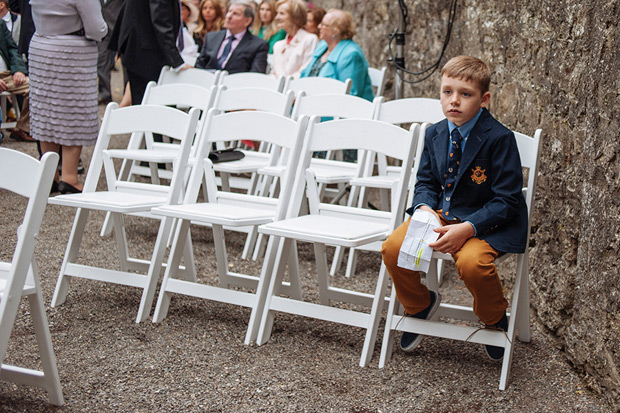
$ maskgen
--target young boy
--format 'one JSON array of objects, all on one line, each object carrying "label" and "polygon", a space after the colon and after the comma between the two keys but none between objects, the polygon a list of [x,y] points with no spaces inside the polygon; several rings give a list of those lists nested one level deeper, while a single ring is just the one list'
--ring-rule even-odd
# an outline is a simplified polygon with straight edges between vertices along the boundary
[{"label": "young boy", "polygon": [[[417,177],[413,205],[407,212],[411,215],[417,207],[435,214],[443,226],[435,230],[441,237],[429,246],[437,251],[452,254],[460,278],[474,297],[474,312],[485,325],[507,330],[508,324],[505,312],[507,305],[494,261],[500,253],[521,253],[525,250],[527,225],[527,208],[521,191],[523,183],[521,164],[514,134],[492,117],[486,109],[490,99],[490,71],[482,60],[467,56],[458,56],[446,63],[441,72],[441,105],[446,119],[428,128]],[[439,306],[441,297],[420,282],[420,273],[397,266],[398,254],[409,225],[409,219],[393,232],[383,244],[382,255],[398,297],[408,316],[429,320]],[[422,336],[414,333],[403,333],[400,345],[404,351],[411,351],[420,343]],[[491,359],[498,361],[503,360],[503,347],[485,346],[485,350]]]}]

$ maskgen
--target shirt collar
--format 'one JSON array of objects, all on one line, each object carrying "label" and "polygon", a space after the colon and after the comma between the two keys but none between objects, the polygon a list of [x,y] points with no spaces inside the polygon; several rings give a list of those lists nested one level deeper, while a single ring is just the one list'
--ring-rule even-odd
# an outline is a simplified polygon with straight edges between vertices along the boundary
[{"label": "shirt collar", "polygon": [[[482,113],[483,109],[481,108],[475,116],[467,122],[459,127],[458,128],[459,132],[463,139],[467,139],[477,121]],[[450,135],[457,126],[452,123],[452,122],[448,120],[449,131]]]},{"label": "shirt collar", "polygon": [[229,31],[231,30],[226,29],[226,34],[225,39],[229,38],[232,35],[238,41],[240,41],[246,33],[247,29],[238,33],[234,35]]}]

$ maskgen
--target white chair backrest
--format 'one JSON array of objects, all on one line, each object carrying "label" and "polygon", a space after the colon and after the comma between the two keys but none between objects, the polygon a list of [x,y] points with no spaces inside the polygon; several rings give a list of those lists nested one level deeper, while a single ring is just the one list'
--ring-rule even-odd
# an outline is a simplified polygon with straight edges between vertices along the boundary
[{"label": "white chair backrest", "polygon": [[[267,112],[249,111],[232,112],[218,115],[216,109],[210,109],[204,131],[205,136],[201,140],[198,152],[196,165],[201,164],[203,159],[205,164],[204,171],[197,167],[193,168],[184,203],[195,203],[201,186],[203,173],[208,175],[206,180],[209,201],[218,199],[218,192],[208,155],[212,144],[223,141],[232,141],[248,139],[288,150],[287,166],[283,180],[281,193],[288,193],[292,188],[308,121],[307,116],[295,121],[287,117]],[[277,215],[278,220],[283,218],[289,200],[285,199],[280,205]],[[270,166],[274,166],[278,158],[272,157],[269,162]]]},{"label": "white chair backrest", "polygon": [[372,119],[381,100],[377,98],[372,102],[356,96],[345,94],[331,94],[309,95],[302,91],[297,97],[293,110],[293,120],[303,115],[312,116],[340,118],[349,118]]},{"label": "white chair backrest", "polygon": [[284,89],[286,92],[291,90],[298,94],[303,91],[306,95],[329,94],[349,94],[351,89],[352,82],[350,78],[344,82],[334,79],[322,77],[308,77],[296,79],[289,78],[286,82]]},{"label": "white chair backrest", "polygon": [[224,71],[220,79],[220,84],[226,86],[228,90],[244,88],[263,88],[282,92],[285,84],[285,78],[281,76],[278,78],[262,73],[248,72],[238,73],[229,75],[228,73]]},{"label": "white chair backrest", "polygon": [[518,132],[514,132],[519,152],[522,167],[528,169],[527,186],[524,191],[525,193],[525,199],[528,209],[528,232],[531,225],[532,203],[536,186],[539,160],[539,153],[541,145],[541,141],[542,130],[538,128],[535,132],[533,137],[528,136]]},{"label": "white chair backrest", "polygon": [[[112,136],[137,133],[157,133],[181,141],[177,155],[174,162],[175,166],[170,184],[171,189],[168,195],[168,202],[172,199],[178,199],[182,186],[176,182],[182,180],[185,172],[180,166],[186,165],[194,135],[196,134],[199,113],[198,109],[192,108],[187,114],[179,110],[165,106],[153,105],[137,105],[119,109],[117,104],[111,103],[106,109],[88,173],[85,182],[83,192],[95,192],[104,162],[104,153],[107,149]],[[140,182],[124,182],[116,181],[116,176],[112,162],[108,159],[105,163],[106,178],[109,190],[116,190],[115,185],[132,185],[136,191],[143,187],[148,193],[158,186]]]},{"label": "white chair backrest", "polygon": [[168,66],[164,66],[161,71],[157,84],[159,85],[168,84],[185,83],[200,86],[208,89],[219,84],[221,75],[221,71],[211,72],[203,69],[191,68],[179,71],[175,71]]},{"label": "white chair backrest", "polygon": [[439,99],[421,98],[405,98],[384,102],[380,105],[376,119],[393,124],[400,124],[416,122],[421,123],[426,122],[432,124],[440,121],[445,118]]},{"label": "white chair backrest", "polygon": [[218,91],[213,106],[216,109],[221,112],[245,110],[253,110],[267,112],[289,117],[291,112],[291,108],[295,97],[293,92],[283,93],[263,88],[251,87],[239,89],[229,89],[225,86],[221,86]]},{"label": "white chair backrest", "polygon": [[371,81],[371,85],[376,88],[375,95],[378,96],[382,96],[383,94],[386,79],[385,76],[387,69],[386,65],[380,69],[369,67],[368,69],[368,73]]},{"label": "white chair backrest", "polygon": [[[21,290],[25,281],[36,241],[35,236],[39,229],[43,216],[52,182],[59,157],[57,153],[49,152],[43,155],[40,162],[27,154],[6,148],[0,148],[0,188],[7,190],[29,199],[22,224],[19,228],[16,247],[9,276],[10,279],[17,274],[24,277],[16,291],[20,291],[15,297],[21,296]],[[16,173],[16,171],[27,171],[27,173]]]},{"label": "white chair backrest", "polygon": [[[314,116],[310,122],[305,144],[301,155],[296,179],[305,181],[305,176],[314,152],[347,149],[354,148],[379,153],[402,161],[403,165],[397,185],[398,189],[394,197],[396,201],[392,208],[390,223],[390,228],[395,228],[404,213],[405,203],[405,193],[410,177],[410,171],[413,164],[414,152],[418,135],[419,125],[414,124],[409,131],[387,123],[374,120],[358,119],[344,119],[321,123],[317,123],[318,119]],[[297,216],[301,206],[304,184],[299,182],[295,187],[293,198],[289,212],[290,217]],[[344,210],[351,207],[330,204],[329,209],[338,208]],[[363,172],[363,165],[359,164],[356,176],[361,177]]]}]

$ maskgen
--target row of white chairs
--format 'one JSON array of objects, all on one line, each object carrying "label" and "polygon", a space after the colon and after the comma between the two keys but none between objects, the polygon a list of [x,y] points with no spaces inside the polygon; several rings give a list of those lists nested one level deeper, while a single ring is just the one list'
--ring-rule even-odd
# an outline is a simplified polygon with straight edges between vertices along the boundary
[{"label": "row of white chairs", "polygon": [[175,71],[166,65],[161,72],[157,84],[175,84],[182,83],[191,84],[209,89],[214,86],[225,86],[229,89],[262,88],[285,93],[291,91],[298,93],[303,90],[307,95],[322,94],[348,94],[351,89],[351,80],[347,79],[344,83],[335,79],[320,77],[313,77],[298,79],[290,77],[282,77],[276,78],[262,73],[248,72],[229,74],[225,71],[209,71],[201,69],[192,68],[180,71]]},{"label": "row of white chairs", "polygon": [[[50,199],[50,203],[78,208],[56,288],[52,305],[59,305],[66,299],[71,277],[80,277],[139,287],[143,292],[136,322],[148,318],[161,270],[165,271],[153,319],[156,323],[165,317],[173,294],[183,294],[252,308],[245,342],[263,344],[269,339],[276,312],[286,312],[364,328],[366,333],[360,364],[364,366],[370,362],[387,291],[388,278],[382,265],[374,294],[330,287],[325,251],[325,245],[358,247],[383,240],[403,220],[408,188],[421,126],[415,122],[408,131],[385,122],[365,119],[343,119],[320,123],[316,117],[309,120],[305,115],[296,120],[279,115],[261,112],[236,112],[221,114],[211,108],[199,131],[200,139],[186,192],[182,195],[191,145],[199,120],[198,109],[191,109],[187,114],[171,108],[149,105],[119,109],[112,103],[107,109],[91,165],[82,194],[61,195]],[[311,167],[312,152],[351,148],[379,153],[403,161],[399,176],[392,184],[392,203],[390,211],[374,211],[361,208],[357,205],[334,205],[321,202],[318,193],[316,176]],[[214,142],[252,139],[289,150],[278,199],[218,190],[213,165],[206,155]],[[154,183],[119,182],[112,158],[129,159],[127,151],[109,150],[108,144],[112,135],[146,132],[176,137],[181,141],[174,164],[172,179],[166,192],[157,184],[162,196],[155,197],[146,186]],[[120,270],[104,269],[78,263],[78,254],[89,210],[111,211],[119,253]],[[260,276],[232,273],[228,267],[224,228],[258,226],[258,231],[268,237],[267,250]],[[151,260],[129,258],[123,216],[136,211],[161,220]],[[194,223],[212,226],[220,287],[198,283],[189,227]],[[507,347],[507,360],[511,359],[511,345],[518,329],[525,340],[529,338],[529,305],[524,282],[519,283],[513,295],[513,310],[519,302],[523,310],[513,312],[521,321],[515,325],[516,317],[510,317],[510,328],[507,337],[489,331],[475,335],[475,341]],[[296,248],[296,240],[314,243],[321,303],[305,303],[300,285]],[[518,135],[522,158],[534,181],[528,182],[528,195],[535,185],[537,150],[540,139]],[[390,342],[393,331],[418,328],[409,319],[399,324],[402,312],[393,293],[387,310],[390,318],[385,331],[384,348]],[[331,307],[331,301],[344,301],[371,307],[370,313]],[[101,169],[105,169],[108,191],[95,191]],[[527,258],[521,258],[517,279],[527,278]],[[201,182],[206,184],[208,202],[197,203]],[[300,215],[306,192],[309,205],[308,215]],[[391,348],[382,350],[381,366],[388,360]],[[169,237],[173,244],[167,262],[164,256]],[[505,361],[502,373],[504,385],[510,363]],[[355,179],[363,179],[364,170],[359,164]],[[439,334],[423,325],[425,334]],[[284,282],[285,266],[289,270],[288,282]],[[131,155],[142,160],[138,149]],[[136,195],[135,190],[145,190],[142,195]],[[438,287],[429,280],[432,289]],[[230,288],[239,285],[243,290]]]}]

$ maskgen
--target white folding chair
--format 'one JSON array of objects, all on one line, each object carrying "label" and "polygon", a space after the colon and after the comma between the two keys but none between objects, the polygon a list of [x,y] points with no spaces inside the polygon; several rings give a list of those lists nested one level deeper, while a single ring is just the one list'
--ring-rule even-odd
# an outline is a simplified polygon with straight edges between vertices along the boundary
[{"label": "white folding chair", "polygon": [[[119,181],[134,181],[140,176],[149,178],[153,184],[159,185],[161,179],[172,179],[172,173],[171,166],[178,153],[178,142],[175,142],[174,137],[168,137],[168,142],[155,142],[152,133],[141,131],[132,134],[128,142],[127,151],[131,153],[136,150],[144,148],[150,152],[141,152],[140,158],[144,159],[149,154],[150,162],[139,162],[128,158],[123,160],[118,177]],[[157,105],[174,107],[185,112],[191,108],[199,109],[199,119],[196,126],[197,132],[202,128],[208,109],[212,107],[218,88],[214,86],[208,89],[187,83],[169,84],[158,85],[154,82],[148,82],[142,104],[147,105]],[[184,178],[187,182],[190,168],[193,164],[198,141],[194,138],[188,161],[188,167]],[[111,212],[107,212],[101,232],[101,236],[109,235],[112,230],[110,219]],[[166,164],[168,169],[159,169],[160,164]],[[201,137],[198,132],[195,137]]]},{"label": "white folding chair", "polygon": [[[494,263],[498,264],[511,255],[516,255],[516,272],[510,309],[507,313],[509,321],[507,332],[451,323],[440,319],[462,320],[473,322],[479,321],[471,307],[461,306],[442,302],[431,320],[422,320],[410,317],[404,317],[394,289],[392,289],[381,352],[379,367],[384,367],[391,357],[394,331],[406,331],[424,335],[440,337],[502,347],[505,351],[501,370],[499,388],[504,391],[508,381],[517,329],[519,341],[530,342],[529,281],[529,241],[533,200],[536,189],[537,173],[542,130],[538,128],[532,137],[515,132],[516,139],[523,168],[528,169],[527,186],[523,189],[528,210],[528,224],[527,237],[528,241],[524,254],[505,254],[496,259]],[[429,290],[438,291],[437,264],[431,261],[430,270],[426,277]],[[452,255],[433,252],[433,259],[452,260]]]},{"label": "white folding chair", "polygon": [[[258,301],[252,311],[262,313],[257,344],[262,345],[270,338],[275,312],[284,312],[364,328],[366,332],[360,365],[365,367],[371,358],[387,288],[386,267],[381,267],[374,295],[363,292],[330,286],[325,245],[336,245],[353,247],[383,239],[402,222],[407,188],[419,126],[414,124],[409,132],[389,124],[372,120],[346,119],[320,123],[311,123],[299,166],[299,170],[287,219],[259,226],[259,232],[270,237],[264,265],[274,266],[273,270],[265,269],[261,275],[269,278],[261,281],[261,288],[268,288],[264,309],[260,310]],[[314,174],[309,166],[313,151],[345,149],[353,147],[377,152],[402,160],[404,166],[400,181],[394,185],[397,201],[392,212],[367,210],[356,207],[321,203]],[[290,254],[296,251],[296,241],[310,242],[314,244],[320,296],[320,303],[306,302],[294,297],[286,298],[279,295],[286,262],[291,270]],[[329,304],[333,301],[342,301],[370,307],[370,313],[333,307]],[[310,214],[298,217],[306,184]]]},{"label": "white folding chair", "polygon": [[[222,86],[218,92],[213,107],[221,113],[226,112],[248,110],[267,112],[289,117],[291,112],[291,108],[295,97],[293,92],[281,93],[276,91],[263,88],[252,87],[228,90],[226,86]],[[257,150],[240,150],[245,154],[244,158],[236,161],[215,164],[215,171],[220,174],[222,188],[228,192],[232,188],[242,189],[250,193],[256,193],[258,186],[256,173],[258,169],[268,165],[269,159],[278,148],[264,144]],[[227,144],[218,140],[219,150]],[[240,177],[241,174],[251,174],[251,179]]]},{"label": "white folding chair", "polygon": [[[420,134],[422,138],[418,140],[418,147],[416,154],[421,153],[421,147],[423,146],[425,131],[428,126],[441,120],[445,117],[438,99],[420,98],[405,98],[386,102],[381,100],[375,113],[375,119],[397,125],[420,123]],[[389,193],[394,181],[400,178],[400,166],[388,165],[387,158],[379,154],[367,154],[366,169],[362,178],[356,178],[350,182],[354,194],[360,193],[358,201],[361,206],[367,202],[367,188],[374,188],[379,190],[381,208],[387,209],[390,202]],[[355,272],[357,253],[356,249],[350,249],[346,269],[346,276],[350,278]],[[341,251],[337,251],[332,264],[330,274],[334,275],[339,270],[342,259]],[[413,187],[418,163],[416,158],[410,186],[411,190],[408,202],[413,199]],[[362,246],[361,250],[380,251],[381,243],[375,243]],[[375,158],[377,162],[377,169],[378,173],[374,174]],[[441,267],[442,261],[437,264]]]},{"label": "white folding chair", "polygon": [[176,71],[168,66],[164,66],[161,71],[157,84],[159,85],[184,83],[204,87],[202,88],[210,89],[211,87],[219,85],[222,75],[222,71],[217,71],[213,72],[206,70],[194,68],[185,69],[185,70]]},{"label": "white folding chair", "polygon": [[[34,253],[37,236],[43,217],[49,192],[58,162],[58,154],[50,152],[43,155],[40,162],[26,154],[5,148],[0,148],[0,188],[4,189],[28,198],[28,202],[22,223],[17,232],[17,243],[11,262],[0,262],[0,379],[20,384],[42,387],[47,391],[52,404],[60,406],[64,404],[61,386],[47,319],[41,293],[40,283]],[[39,349],[42,371],[19,367],[4,363],[10,336],[22,296],[28,296],[29,308]],[[27,171],[27,173],[14,173],[17,171]]]},{"label": "white folding chair", "polygon": [[220,84],[226,86],[228,90],[248,88],[263,88],[273,90],[280,92],[284,91],[285,78],[281,76],[277,78],[266,74],[254,72],[246,72],[231,74],[223,70],[220,80]]},{"label": "white folding chair", "polygon": [[[256,300],[263,301],[265,295],[258,297],[253,293],[228,289],[232,285],[253,289],[257,289],[258,277],[229,271],[224,232],[224,228],[236,228],[251,227],[283,219],[289,202],[308,118],[303,117],[297,122],[283,116],[264,112],[235,112],[214,116],[215,112],[211,110],[207,125],[206,138],[198,158],[204,158],[204,168],[193,168],[188,192],[182,205],[171,205],[155,208],[152,213],[179,220],[153,319],[154,322],[159,322],[166,316],[172,294],[176,293],[249,307],[253,306]],[[212,162],[206,157],[211,143],[221,140],[236,140],[243,138],[249,138],[288,149],[290,154],[287,164],[287,172],[283,179],[282,191],[278,199],[246,194],[218,191]],[[220,286],[217,287],[180,279],[175,272],[179,265],[185,242],[189,237],[190,223],[212,226]],[[204,174],[206,181],[209,203],[196,203],[201,180]],[[301,296],[297,273],[291,280],[292,288],[287,290],[295,296]],[[256,330],[247,330],[246,345],[256,339]]]},{"label": "white folding chair", "polygon": [[[119,109],[115,103],[111,103],[106,110],[82,193],[61,195],[49,199],[49,203],[78,208],[59,275],[52,303],[53,307],[63,304],[67,296],[70,278],[78,277],[136,287],[143,290],[136,322],[144,321],[149,314],[162,265],[163,257],[172,225],[172,220],[162,219],[152,256],[147,260],[130,257],[123,215],[136,214],[153,218],[150,212],[151,208],[167,204],[175,204],[181,202],[187,163],[198,120],[199,110],[191,109],[188,114],[173,108],[153,105],[140,105]],[[112,159],[126,159],[157,162],[151,151],[139,149],[131,150],[113,150],[108,147],[112,135],[143,133],[157,133],[179,140],[177,156],[173,163],[173,174],[169,185],[157,185],[150,182],[132,182],[119,180]],[[78,255],[90,210],[110,211],[119,257],[120,270],[104,268],[78,263]],[[95,191],[103,167],[108,190]],[[192,258],[187,256],[185,263],[190,277],[195,275]]]},{"label": "white folding chair", "polygon": [[352,86],[352,82],[350,78],[343,82],[336,79],[321,77],[307,77],[298,79],[288,78],[285,83],[284,91],[294,91],[297,95],[303,91],[308,96],[314,95],[335,94],[349,94]]},{"label": "white folding chair", "polygon": [[385,76],[387,69],[386,65],[380,69],[369,67],[368,69],[368,73],[371,81],[371,85],[375,88],[375,96],[383,96],[384,89],[386,80]]}]

